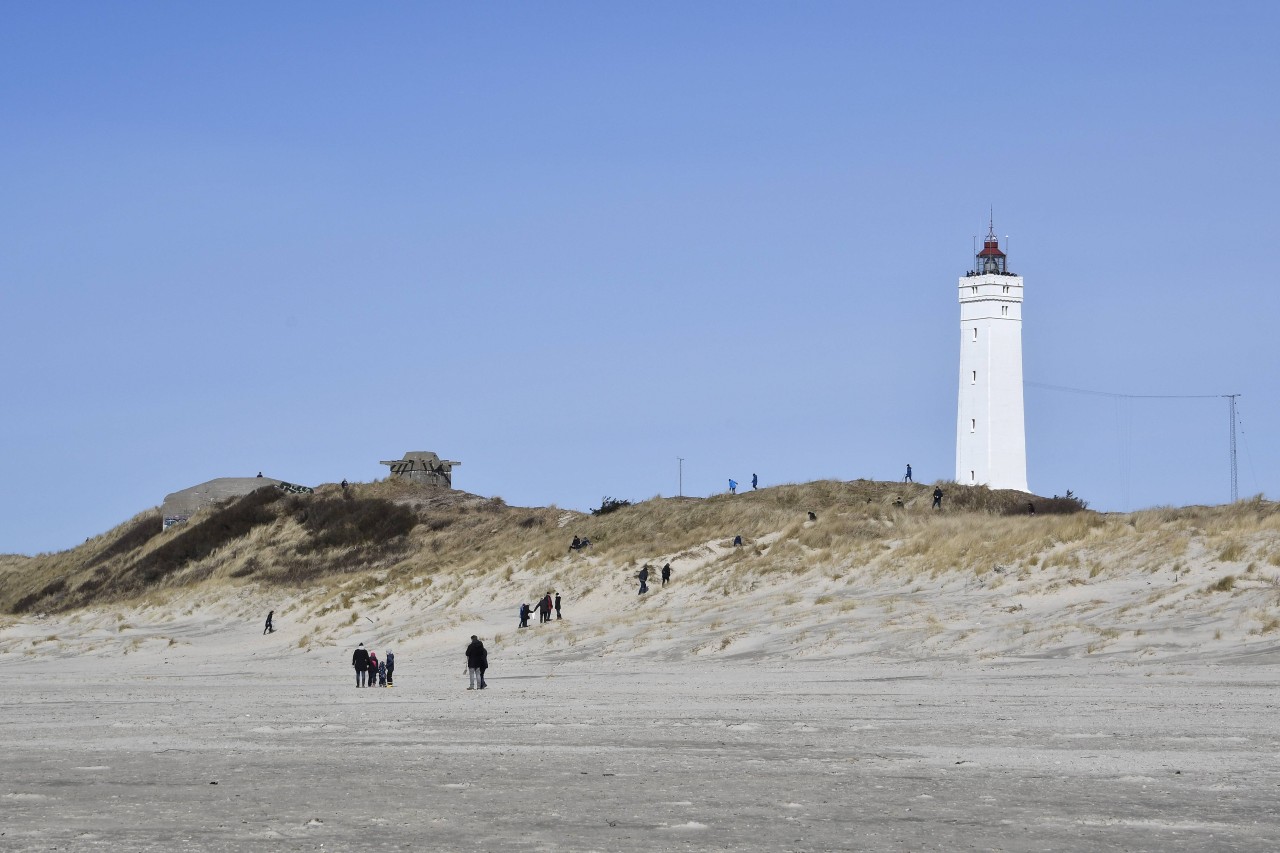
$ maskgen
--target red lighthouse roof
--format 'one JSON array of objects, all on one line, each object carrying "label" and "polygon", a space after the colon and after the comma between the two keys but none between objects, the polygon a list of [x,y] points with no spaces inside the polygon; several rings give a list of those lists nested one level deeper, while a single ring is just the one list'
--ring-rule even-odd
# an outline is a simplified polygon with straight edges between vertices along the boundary
[{"label": "red lighthouse roof", "polygon": [[999,248],[998,239],[994,232],[994,225],[992,220],[989,226],[989,232],[984,241],[984,247],[977,257],[1005,257],[1005,254]]}]

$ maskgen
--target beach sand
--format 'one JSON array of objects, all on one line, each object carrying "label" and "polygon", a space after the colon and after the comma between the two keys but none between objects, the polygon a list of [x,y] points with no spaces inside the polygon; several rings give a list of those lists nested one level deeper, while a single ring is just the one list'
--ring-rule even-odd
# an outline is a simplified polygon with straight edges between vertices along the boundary
[{"label": "beach sand", "polygon": [[255,641],[279,646],[279,653],[236,658],[218,647],[206,657],[156,649],[127,655],[4,659],[0,711],[0,850],[914,850],[1280,850],[1280,822],[1273,804],[1280,786],[1275,664],[1181,660],[1142,664],[1111,660],[1039,659],[978,663],[851,659],[795,662],[690,659],[677,665],[631,656],[493,658],[487,691],[466,691],[461,641],[451,656],[398,653],[396,688],[355,689],[347,648],[287,653],[279,633]]}]

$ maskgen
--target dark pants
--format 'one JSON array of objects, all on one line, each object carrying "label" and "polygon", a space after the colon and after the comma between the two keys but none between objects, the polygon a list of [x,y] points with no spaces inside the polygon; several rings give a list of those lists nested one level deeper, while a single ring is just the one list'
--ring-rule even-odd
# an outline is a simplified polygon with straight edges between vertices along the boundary
[{"label": "dark pants", "polygon": [[638,594],[643,594],[647,593],[648,589],[646,582],[642,580],[639,587]]},{"label": "dark pants", "polygon": [[941,498],[935,497],[933,501],[932,508],[941,508]]},{"label": "dark pants", "polygon": [[356,669],[356,684],[357,688],[365,686],[366,671],[362,669]]},{"label": "dark pants", "polygon": [[556,610],[556,619],[561,619],[561,612],[559,607],[557,607]]},{"label": "dark pants", "polygon": [[386,682],[387,686],[391,686],[393,683],[393,668],[389,667],[386,672]]}]

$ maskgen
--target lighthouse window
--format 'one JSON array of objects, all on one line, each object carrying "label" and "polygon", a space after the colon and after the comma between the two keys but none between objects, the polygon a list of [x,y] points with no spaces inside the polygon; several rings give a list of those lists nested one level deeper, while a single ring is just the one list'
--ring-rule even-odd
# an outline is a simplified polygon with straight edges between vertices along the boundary
[{"label": "lighthouse window", "polygon": [[1010,288],[1008,285],[1004,285],[1006,286],[1003,286],[1003,291],[1006,295],[1010,292]]},{"label": "lighthouse window", "polygon": [[977,294],[978,292],[978,287],[976,286],[972,286],[971,289],[973,294]]},{"label": "lighthouse window", "polygon": [[1007,316],[1008,314],[1008,306],[1001,306],[1002,316]]},{"label": "lighthouse window", "polygon": [[976,384],[977,371],[972,371],[972,380],[971,384]]},{"label": "lighthouse window", "polygon": [[971,419],[971,432],[975,432],[976,430],[976,419]]},{"label": "lighthouse window", "polygon": [[973,339],[975,342],[978,338],[978,330],[975,326],[972,331],[973,333]]},{"label": "lighthouse window", "polygon": [[976,480],[975,471],[971,469],[970,476],[970,480],[971,482],[975,480]]}]

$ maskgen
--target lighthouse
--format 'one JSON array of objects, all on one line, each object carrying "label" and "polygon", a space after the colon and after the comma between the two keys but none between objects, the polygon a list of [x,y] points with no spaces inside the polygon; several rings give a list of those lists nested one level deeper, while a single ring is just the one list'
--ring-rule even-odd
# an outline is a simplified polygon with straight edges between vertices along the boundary
[{"label": "lighthouse", "polygon": [[1022,361],[1022,324],[1023,278],[1009,271],[1006,254],[1000,249],[992,221],[981,251],[976,256],[974,269],[959,279],[961,327],[956,457],[956,481],[961,484],[1027,491]]}]

